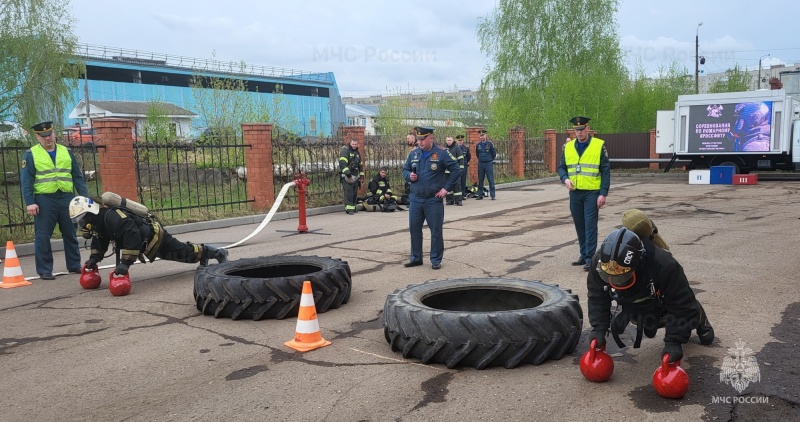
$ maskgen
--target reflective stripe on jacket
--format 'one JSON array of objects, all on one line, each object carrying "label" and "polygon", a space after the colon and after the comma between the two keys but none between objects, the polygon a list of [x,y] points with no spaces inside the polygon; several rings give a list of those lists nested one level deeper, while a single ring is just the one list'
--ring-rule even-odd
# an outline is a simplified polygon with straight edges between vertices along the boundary
[{"label": "reflective stripe on jacket", "polygon": [[34,164],[36,171],[33,187],[34,194],[47,194],[54,193],[58,191],[67,192],[73,192],[73,182],[71,173],[72,169],[72,160],[67,148],[56,143],[55,164],[49,154],[41,145],[36,145],[30,149],[33,157]]},{"label": "reflective stripe on jacket", "polygon": [[592,137],[582,155],[578,155],[575,144],[578,140],[573,140],[566,144],[564,151],[564,157],[569,179],[573,182],[575,189],[580,190],[599,190],[601,187],[600,165],[601,155],[603,151],[604,141],[598,138]]}]

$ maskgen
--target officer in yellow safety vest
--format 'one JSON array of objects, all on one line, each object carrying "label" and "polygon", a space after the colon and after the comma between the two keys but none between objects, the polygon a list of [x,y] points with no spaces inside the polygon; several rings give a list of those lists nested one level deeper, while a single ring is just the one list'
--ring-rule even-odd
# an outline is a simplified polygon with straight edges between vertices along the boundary
[{"label": "officer in yellow safety vest", "polygon": [[557,170],[561,181],[569,190],[570,204],[570,210],[577,234],[580,247],[580,257],[572,265],[582,265],[584,271],[589,271],[591,260],[596,251],[599,209],[605,205],[610,185],[610,163],[604,141],[589,134],[590,129],[588,123],[590,119],[582,116],[575,116],[570,121],[576,134],[576,139],[569,141],[565,144],[560,164]]},{"label": "officer in yellow safety vest", "polygon": [[23,154],[21,165],[21,185],[27,213],[34,217],[35,237],[35,258],[36,270],[42,280],[53,280],[53,259],[50,241],[57,222],[63,239],[67,271],[78,274],[81,272],[81,257],[75,227],[70,218],[69,211],[70,200],[75,196],[74,191],[83,196],[88,196],[88,192],[79,163],[68,149],[62,145],[56,144],[52,122],[43,122],[32,126],[39,144],[32,147]]}]

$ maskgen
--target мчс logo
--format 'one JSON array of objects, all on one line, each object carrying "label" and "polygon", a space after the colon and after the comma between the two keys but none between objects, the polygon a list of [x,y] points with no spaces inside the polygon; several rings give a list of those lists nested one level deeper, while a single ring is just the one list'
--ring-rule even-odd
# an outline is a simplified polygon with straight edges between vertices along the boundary
[{"label": "\u043c\u0447\u0441 logo", "polygon": [[724,358],[720,375],[720,382],[730,385],[740,393],[746,389],[751,382],[760,382],[760,370],[756,359],[753,355],[753,350],[745,347],[745,342],[740,340],[736,342],[736,348],[728,348],[728,355]]}]

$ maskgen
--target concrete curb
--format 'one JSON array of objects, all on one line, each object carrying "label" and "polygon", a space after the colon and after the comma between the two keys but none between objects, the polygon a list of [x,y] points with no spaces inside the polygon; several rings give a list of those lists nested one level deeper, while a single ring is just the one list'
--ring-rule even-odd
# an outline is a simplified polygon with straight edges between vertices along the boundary
[{"label": "concrete curb", "polygon": [[[248,216],[167,226],[169,233],[173,235],[184,233],[252,224],[258,224],[265,218],[266,214]],[[555,182],[559,180],[558,175],[545,178],[512,182],[496,185],[496,190],[510,189],[532,185]],[[613,177],[666,177],[671,178],[687,176],[683,173],[612,173]],[[323,207],[307,209],[306,216],[312,216],[339,212],[343,211],[342,204]],[[35,248],[33,243],[14,244],[17,256],[29,256],[34,255]],[[296,209],[292,211],[278,212],[273,216],[273,222],[287,219],[298,218],[299,213]],[[63,243],[61,239],[51,239],[51,246],[53,251],[63,251]],[[5,259],[5,245],[0,248],[0,259]]]}]

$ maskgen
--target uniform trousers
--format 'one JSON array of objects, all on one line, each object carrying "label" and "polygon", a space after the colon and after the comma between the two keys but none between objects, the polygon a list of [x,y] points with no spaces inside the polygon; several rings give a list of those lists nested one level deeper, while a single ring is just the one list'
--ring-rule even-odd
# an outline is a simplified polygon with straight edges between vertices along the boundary
[{"label": "uniform trousers", "polygon": [[491,198],[495,198],[495,183],[493,169],[493,162],[479,162],[478,167],[478,178],[479,182],[478,191],[478,196],[483,197],[484,176],[488,181],[489,187],[489,191]]},{"label": "uniform trousers", "polygon": [[579,242],[581,258],[586,264],[589,264],[596,250],[597,245],[598,219],[599,211],[597,205],[597,201],[599,194],[599,190],[574,190],[569,192],[570,204],[570,209]]},{"label": "uniform trousers", "polygon": [[69,217],[69,203],[75,195],[71,192],[57,192],[55,193],[34,195],[35,202],[39,207],[39,214],[34,217],[35,239],[35,262],[37,274],[53,274],[53,257],[51,245],[51,238],[57,223],[62,234],[67,270],[81,270],[81,259],[75,226]]},{"label": "uniform trousers", "polygon": [[411,241],[411,251],[410,262],[422,262],[422,244],[423,238],[422,231],[424,222],[427,222],[429,228],[431,233],[431,241],[430,258],[431,264],[440,264],[443,258],[444,246],[443,235],[444,205],[442,199],[437,197],[425,198],[419,198],[412,194],[409,207],[409,226]]}]

